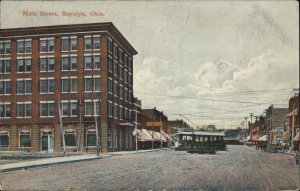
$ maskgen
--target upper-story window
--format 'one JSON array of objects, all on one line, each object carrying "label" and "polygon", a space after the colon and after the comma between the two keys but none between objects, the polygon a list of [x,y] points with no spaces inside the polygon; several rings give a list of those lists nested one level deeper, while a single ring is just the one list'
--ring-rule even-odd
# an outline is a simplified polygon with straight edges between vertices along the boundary
[{"label": "upper-story window", "polygon": [[31,58],[18,58],[17,61],[17,72],[19,73],[26,72],[28,72],[26,73],[31,72]]},{"label": "upper-story window", "polygon": [[62,117],[77,117],[78,113],[77,100],[62,100],[61,102],[62,108],[61,106],[62,113]]},{"label": "upper-story window", "polygon": [[112,78],[109,78],[109,81],[108,88],[109,86],[108,90],[110,91],[108,91],[111,95],[113,92],[113,82]]},{"label": "upper-story window", "polygon": [[132,69],[132,60],[129,56],[128,58],[128,65],[130,72]]},{"label": "upper-story window", "polygon": [[20,118],[24,118],[24,117],[26,118],[31,117],[32,113],[32,106],[31,102],[17,102],[17,117]]},{"label": "upper-story window", "polygon": [[61,39],[61,43],[62,47],[61,48],[62,52],[75,51],[77,51],[77,38],[76,36],[72,36],[70,37],[62,37]]},{"label": "upper-story window", "polygon": [[32,90],[32,85],[31,81],[32,83],[31,79],[17,79],[17,94],[31,94]]},{"label": "upper-story window", "polygon": [[100,35],[91,35],[87,36],[84,36],[84,40],[85,50],[88,51],[93,50],[91,49],[96,50],[100,50]]},{"label": "upper-story window", "polygon": [[100,68],[100,55],[96,55],[90,56],[92,55],[86,55],[84,58],[84,62],[85,70],[101,69]]},{"label": "upper-story window", "polygon": [[123,62],[126,67],[127,65],[128,57],[126,53],[124,55],[124,62]]},{"label": "upper-story window", "polygon": [[10,54],[11,52],[11,41],[10,40],[6,40],[4,41],[0,41],[0,54]]},{"label": "upper-story window", "polygon": [[4,81],[0,81],[0,96],[1,94],[6,95],[10,95],[11,93],[11,83],[10,79],[5,79]]},{"label": "upper-story window", "polygon": [[12,72],[11,71],[11,61],[7,59],[8,60],[0,60],[0,73],[5,74]]},{"label": "upper-story window", "polygon": [[113,53],[113,46],[112,39],[110,38],[108,38],[108,52]]},{"label": "upper-story window", "polygon": [[62,82],[61,86],[62,88],[61,92],[64,93],[76,93],[77,91],[77,77],[62,77],[62,81],[60,82]]},{"label": "upper-story window", "polygon": [[122,81],[123,77],[123,68],[120,64],[119,66],[119,77]]},{"label": "upper-story window", "polygon": [[125,83],[128,83],[128,75],[127,77],[128,73],[127,69],[125,69],[124,72],[124,77]]},{"label": "upper-story window", "polygon": [[61,59],[61,68],[62,66],[61,70],[64,71],[76,71],[77,69],[77,56],[75,55],[71,55],[70,57],[66,56],[63,56]]},{"label": "upper-story window", "polygon": [[40,101],[40,117],[54,117],[55,109],[55,102],[53,101]]},{"label": "upper-story window", "polygon": [[117,76],[118,74],[118,63],[115,59],[114,64],[114,75]]},{"label": "upper-story window", "polygon": [[118,53],[119,54],[118,58],[120,59],[118,60],[122,62],[123,60],[123,51],[120,47]]},{"label": "upper-story window", "polygon": [[32,40],[30,39],[21,39],[17,40],[17,52],[18,54],[22,54],[26,53],[27,54],[32,52]]},{"label": "upper-story window", "polygon": [[119,90],[119,96],[122,101],[123,99],[123,87],[120,83]]},{"label": "upper-story window", "polygon": [[113,51],[114,49],[113,53],[115,58],[119,57],[118,56],[118,47],[116,43],[113,43],[114,48]]},{"label": "upper-story window", "polygon": [[39,82],[40,84],[40,93],[54,93],[55,91],[55,79],[53,78],[40,78]]},{"label": "upper-story window", "polygon": [[55,50],[55,40],[52,36],[52,38],[40,38],[40,52],[54,52]]},{"label": "upper-story window", "polygon": [[113,115],[113,105],[111,101],[108,101],[108,117],[112,117]]},{"label": "upper-story window", "polygon": [[3,102],[5,103],[0,103],[0,118],[7,118],[11,117],[11,103],[9,102]]},{"label": "upper-story window", "polygon": [[111,72],[112,74],[113,68],[113,60],[111,56],[109,56],[108,59],[108,68],[109,72]]},{"label": "upper-story window", "polygon": [[53,57],[41,57],[40,60],[40,66],[39,70],[43,72],[50,71],[54,71],[55,69],[55,58]]},{"label": "upper-story window", "polygon": [[98,101],[100,100],[84,100],[84,115],[87,116],[100,116],[101,114],[100,115],[101,102]]},{"label": "upper-story window", "polygon": [[85,76],[84,78],[85,82],[84,80],[85,84],[85,92],[100,92],[100,76]]},{"label": "upper-story window", "polygon": [[128,80],[129,86],[132,86],[132,74],[130,73],[128,73]]}]

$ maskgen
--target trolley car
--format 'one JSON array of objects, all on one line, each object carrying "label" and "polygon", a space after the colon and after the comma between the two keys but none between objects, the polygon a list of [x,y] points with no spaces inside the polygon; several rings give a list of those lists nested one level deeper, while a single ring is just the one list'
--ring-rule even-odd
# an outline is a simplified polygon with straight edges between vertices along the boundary
[{"label": "trolley car", "polygon": [[218,151],[226,151],[226,143],[224,142],[224,138],[225,134],[223,133],[217,132],[199,131],[196,131],[192,132],[181,132],[177,133],[178,142],[175,145],[175,150],[178,151],[186,151],[189,153],[197,153],[202,154],[206,153],[215,154],[217,150]]}]

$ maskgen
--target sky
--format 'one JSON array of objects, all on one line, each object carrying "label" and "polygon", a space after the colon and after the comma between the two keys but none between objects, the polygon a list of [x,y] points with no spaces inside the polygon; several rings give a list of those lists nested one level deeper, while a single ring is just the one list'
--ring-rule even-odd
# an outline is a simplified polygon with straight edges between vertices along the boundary
[{"label": "sky", "polygon": [[[234,128],[240,126],[241,122],[252,113],[257,116],[262,114],[271,104],[278,108],[288,107],[288,100],[294,95],[293,88],[299,88],[299,6],[297,1],[153,1],[61,1],[1,1],[1,28],[10,28],[67,24],[105,22],[112,22],[139,53],[134,58],[134,96],[142,100],[142,108],[146,109],[155,107],[166,114],[169,119],[185,119],[189,124],[200,126],[214,124],[219,128]],[[58,12],[59,16],[55,17],[47,16],[22,16],[22,12],[27,10],[37,12]],[[86,12],[86,17],[70,17],[62,16],[62,11],[69,12]],[[91,16],[90,12],[102,13],[101,16]]]}]

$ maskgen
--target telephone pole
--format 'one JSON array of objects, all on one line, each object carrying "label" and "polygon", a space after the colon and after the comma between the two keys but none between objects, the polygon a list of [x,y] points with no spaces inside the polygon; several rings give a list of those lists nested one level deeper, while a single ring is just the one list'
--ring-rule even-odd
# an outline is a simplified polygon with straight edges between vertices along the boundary
[{"label": "telephone pole", "polygon": [[250,136],[252,142],[253,130],[253,126],[252,121],[253,113],[250,113],[251,120],[250,125],[251,125],[250,128],[251,133]]}]

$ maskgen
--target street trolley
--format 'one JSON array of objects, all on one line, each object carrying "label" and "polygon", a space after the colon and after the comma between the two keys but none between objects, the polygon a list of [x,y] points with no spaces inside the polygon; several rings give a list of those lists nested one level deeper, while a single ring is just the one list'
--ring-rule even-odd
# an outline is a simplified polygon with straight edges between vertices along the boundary
[{"label": "street trolley", "polygon": [[220,132],[199,131],[194,131],[192,132],[181,132],[177,133],[177,137],[178,141],[175,145],[175,150],[178,151],[186,151],[189,153],[195,153],[204,154],[204,153],[215,154],[217,150],[218,151],[226,151],[227,148],[224,139],[225,134]]}]

